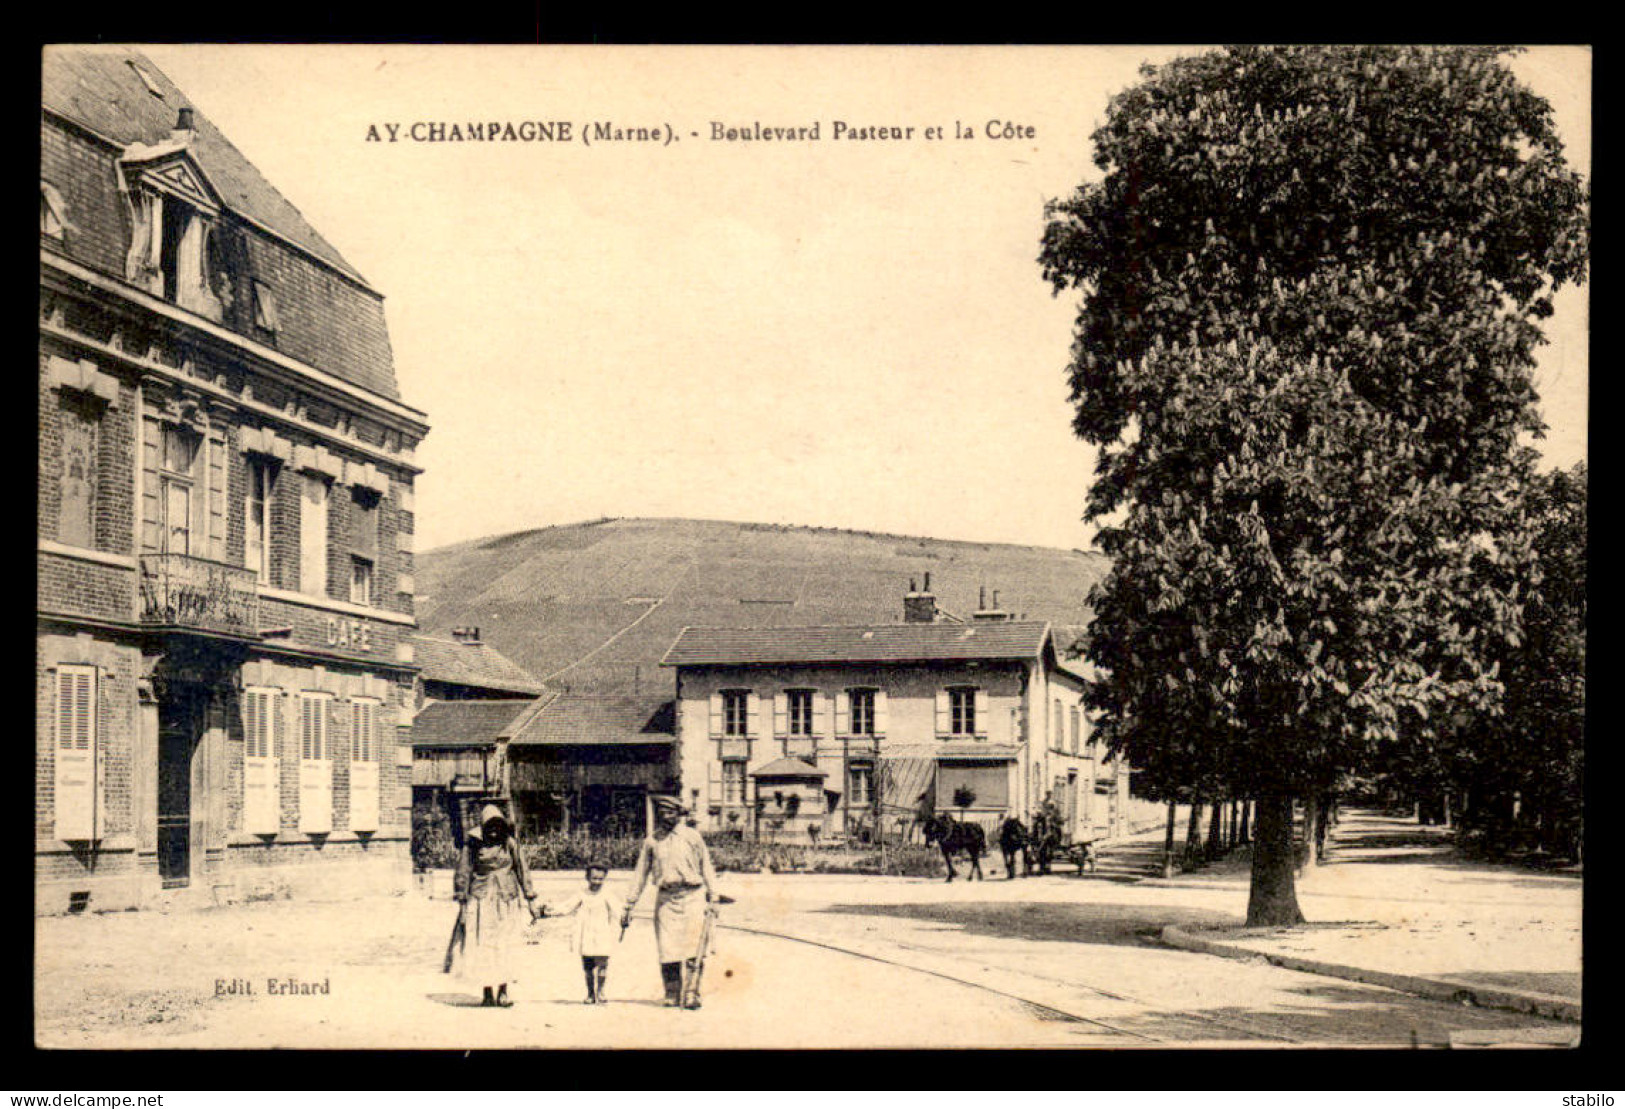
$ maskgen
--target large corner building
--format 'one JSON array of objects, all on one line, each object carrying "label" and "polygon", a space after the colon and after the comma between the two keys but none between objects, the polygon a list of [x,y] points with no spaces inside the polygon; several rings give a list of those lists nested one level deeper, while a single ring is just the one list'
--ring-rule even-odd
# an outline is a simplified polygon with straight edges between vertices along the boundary
[{"label": "large corner building", "polygon": [[42,63],[42,118],[35,850],[38,912],[117,908],[188,895],[212,899],[295,894],[319,886],[375,889],[405,880],[411,783],[414,450],[429,427],[397,392],[381,297],[144,56],[117,48],[48,48]]}]

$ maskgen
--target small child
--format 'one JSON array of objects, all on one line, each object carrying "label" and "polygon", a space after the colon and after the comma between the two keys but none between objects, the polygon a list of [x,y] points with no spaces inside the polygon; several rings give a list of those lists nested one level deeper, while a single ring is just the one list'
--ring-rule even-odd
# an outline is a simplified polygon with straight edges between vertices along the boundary
[{"label": "small child", "polygon": [[587,888],[571,900],[557,907],[547,907],[544,911],[546,916],[561,916],[578,915],[573,937],[573,947],[580,953],[587,989],[586,1004],[606,1004],[605,989],[609,956],[617,940],[620,906],[604,888],[608,869],[601,864],[589,864],[585,869]]}]

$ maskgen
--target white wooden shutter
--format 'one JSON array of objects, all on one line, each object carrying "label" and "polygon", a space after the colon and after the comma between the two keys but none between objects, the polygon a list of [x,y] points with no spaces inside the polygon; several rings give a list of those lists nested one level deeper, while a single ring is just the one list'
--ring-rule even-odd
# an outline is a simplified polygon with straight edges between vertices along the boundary
[{"label": "white wooden shutter", "polygon": [[244,745],[244,761],[243,830],[253,834],[275,834],[280,828],[280,770],[274,747],[273,713],[277,690],[249,689],[244,691],[242,702]]},{"label": "white wooden shutter", "polygon": [[222,562],[226,560],[226,479],[225,468],[227,453],[225,441],[221,433],[212,431],[205,439],[204,448],[206,452],[204,471],[206,480],[208,523],[207,527],[209,558]]},{"label": "white wooden shutter", "polygon": [[936,692],[935,701],[935,730],[937,735],[942,736],[951,733],[950,695],[948,690],[943,689]]},{"label": "white wooden shutter", "polygon": [[722,764],[714,758],[708,761],[708,790],[707,805],[721,805],[724,797],[722,786]]},{"label": "white wooden shutter", "polygon": [[888,714],[887,692],[883,690],[876,690],[873,695],[873,729],[876,737],[882,736],[887,732]]},{"label": "white wooden shutter", "polygon": [[850,693],[846,691],[840,691],[835,694],[835,734],[841,736],[851,734],[851,700]]},{"label": "white wooden shutter", "polygon": [[60,665],[56,674],[56,733],[54,753],[54,832],[58,840],[94,840],[98,834],[97,773],[97,670],[94,666]]},{"label": "white wooden shutter", "polygon": [[299,828],[304,833],[327,833],[332,831],[332,764],[328,747],[328,696],[304,693],[300,698],[300,730],[301,742]]},{"label": "white wooden shutter", "polygon": [[789,734],[788,717],[788,694],[781,691],[773,694],[773,716],[774,736],[783,737]]},{"label": "white wooden shutter", "polygon": [[974,694],[975,734],[979,737],[985,737],[988,732],[988,720],[989,714],[987,694],[985,690],[977,689]]},{"label": "white wooden shutter", "polygon": [[831,727],[831,694],[816,691],[813,695],[814,706],[813,734],[820,737],[828,737],[832,734]]},{"label": "white wooden shutter", "polygon": [[375,700],[352,700],[352,736],[350,774],[350,828],[354,831],[376,831],[379,825],[380,789],[377,743],[379,705]]},{"label": "white wooden shutter", "polygon": [[747,711],[746,734],[752,737],[761,735],[760,710],[760,697],[754,692],[746,693]]},{"label": "white wooden shutter", "polygon": [[712,692],[709,698],[709,735],[713,738],[719,738],[723,733],[723,697],[721,692]]}]

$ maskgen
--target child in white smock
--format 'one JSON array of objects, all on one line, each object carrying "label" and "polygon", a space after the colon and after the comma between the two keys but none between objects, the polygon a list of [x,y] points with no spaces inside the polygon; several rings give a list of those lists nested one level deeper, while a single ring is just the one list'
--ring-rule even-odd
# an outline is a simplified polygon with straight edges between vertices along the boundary
[{"label": "child in white smock", "polygon": [[548,906],[545,911],[546,916],[577,916],[572,936],[572,946],[580,955],[587,988],[586,1004],[602,1004],[606,1002],[605,990],[609,957],[617,941],[620,906],[606,890],[607,867],[590,863],[585,870],[586,888],[575,897],[557,906]]}]

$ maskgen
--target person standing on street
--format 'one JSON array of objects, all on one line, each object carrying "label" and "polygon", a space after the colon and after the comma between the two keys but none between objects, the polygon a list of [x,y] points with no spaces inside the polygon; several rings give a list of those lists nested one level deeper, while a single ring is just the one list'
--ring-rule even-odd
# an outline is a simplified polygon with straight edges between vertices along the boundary
[{"label": "person standing on street", "polygon": [[482,1006],[509,1007],[508,984],[516,980],[515,959],[526,922],[536,920],[535,895],[511,826],[499,807],[489,803],[481,809],[479,830],[466,836],[455,873],[454,893],[467,937],[458,969],[461,980],[482,986]]},{"label": "person standing on street", "polygon": [[580,956],[587,989],[586,1004],[603,1004],[608,1001],[605,993],[609,958],[618,939],[615,933],[616,914],[613,896],[605,887],[608,872],[604,865],[592,863],[585,868],[586,889],[560,906],[543,906],[542,915],[552,917],[577,916],[572,945]]},{"label": "person standing on street", "polygon": [[[697,972],[706,913],[717,899],[715,871],[709,851],[698,830],[682,823],[684,811],[680,801],[669,797],[655,798],[656,828],[641,846],[630,892],[621,918],[624,930],[647,884],[657,889],[654,920],[666,1005],[673,1008],[683,1004],[684,972]],[[700,1008],[696,988],[686,1003],[686,1008]]]}]

